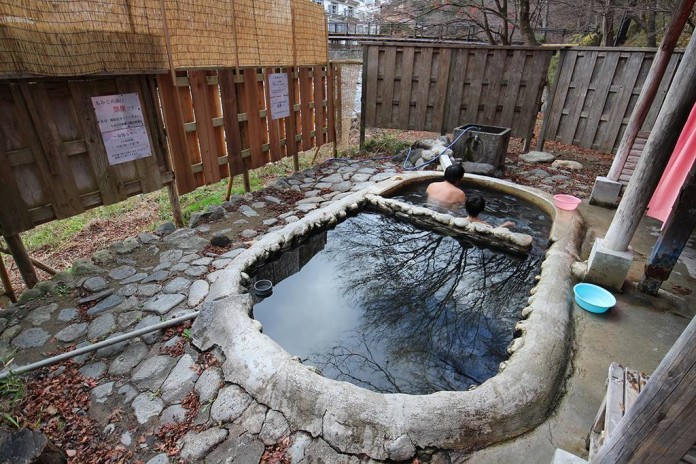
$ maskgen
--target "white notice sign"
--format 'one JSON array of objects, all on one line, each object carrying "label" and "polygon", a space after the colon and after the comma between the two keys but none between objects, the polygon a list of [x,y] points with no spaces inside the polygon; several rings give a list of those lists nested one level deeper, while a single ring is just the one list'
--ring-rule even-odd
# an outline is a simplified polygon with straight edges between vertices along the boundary
[{"label": "white notice sign", "polygon": [[150,156],[152,153],[139,99],[137,93],[92,97],[92,102],[97,118],[107,154],[109,163],[113,165]]},{"label": "white notice sign", "polygon": [[290,116],[289,94],[288,85],[288,77],[286,73],[274,73],[268,75],[271,115],[273,120],[283,118]]},{"label": "white notice sign", "polygon": [[110,164],[117,164],[150,156],[151,153],[148,136],[145,126],[129,128],[108,132],[102,133],[102,135]]}]

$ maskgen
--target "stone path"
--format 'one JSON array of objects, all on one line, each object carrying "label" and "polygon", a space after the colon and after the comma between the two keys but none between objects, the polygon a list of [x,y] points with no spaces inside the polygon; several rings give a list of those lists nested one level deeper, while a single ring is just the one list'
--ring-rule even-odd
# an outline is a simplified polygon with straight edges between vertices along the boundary
[{"label": "stone path", "polygon": [[530,185],[551,194],[560,193],[574,193],[584,198],[591,192],[594,176],[586,171],[585,167],[577,161],[556,159],[554,155],[546,152],[531,151],[520,155],[517,163],[509,156],[506,160],[506,169],[508,177],[511,175],[523,185]]},{"label": "stone path", "polygon": [[[14,367],[43,359],[50,353],[88,345],[196,311],[209,292],[210,285],[250,241],[301,218],[304,214],[392,176],[399,170],[395,164],[372,161],[353,163],[334,161],[278,181],[272,190],[235,197],[229,201],[192,216],[190,228],[175,230],[171,224],[163,224],[153,233],[142,233],[94,254],[91,261],[77,261],[70,272],[62,273],[23,295],[19,303],[0,314],[0,354],[3,358],[15,354]],[[225,463],[257,463],[267,447],[289,445],[287,452],[293,462],[361,463],[357,456],[340,455],[320,438],[292,430],[283,415],[257,402],[237,385],[223,383],[220,365],[225,361],[217,352],[201,353],[190,344],[187,330],[159,330],[73,358],[83,376],[95,380],[88,414],[102,424],[103,431],[96,430],[93,439],[114,440],[134,452],[133,457],[149,464],[170,462],[170,456],[154,451],[153,433],[166,424],[175,424],[186,420],[192,395],[197,396],[199,405],[192,428],[179,441],[179,459],[188,462]],[[446,452],[426,450],[420,459],[432,462],[450,462]],[[122,418],[114,424],[109,418],[115,410],[123,411]],[[298,198],[290,205],[279,197]],[[210,247],[211,240],[225,249]]]}]

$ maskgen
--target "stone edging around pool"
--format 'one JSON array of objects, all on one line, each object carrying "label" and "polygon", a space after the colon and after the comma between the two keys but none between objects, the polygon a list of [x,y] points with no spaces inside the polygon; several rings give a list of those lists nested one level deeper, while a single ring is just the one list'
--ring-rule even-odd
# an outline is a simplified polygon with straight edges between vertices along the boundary
[{"label": "stone edging around pool", "polygon": [[193,343],[203,351],[218,346],[227,356],[223,368],[225,381],[238,385],[260,403],[282,414],[290,425],[290,432],[304,431],[315,437],[319,436],[341,453],[357,455],[363,453],[374,459],[406,460],[415,455],[417,448],[476,449],[519,435],[535,427],[547,418],[562,391],[572,336],[572,323],[570,315],[571,267],[580,245],[583,228],[579,213],[555,210],[548,195],[535,189],[517,186],[496,179],[467,175],[466,180],[517,195],[540,206],[554,218],[550,241],[539,279],[516,327],[517,336],[509,346],[510,358],[501,364],[499,373],[474,390],[459,392],[439,392],[427,395],[381,394],[363,389],[349,383],[325,378],[289,354],[270,338],[261,333],[261,324],[251,318],[252,300],[245,287],[247,276],[244,271],[310,231],[328,228],[359,208],[366,194],[388,194],[409,183],[442,177],[438,174],[420,172],[400,175],[347,197],[321,210],[312,211],[301,220],[265,236],[241,254],[225,269],[220,271],[192,329]]},{"label": "stone edging around pool", "polygon": [[455,217],[448,214],[436,212],[424,207],[411,204],[369,193],[365,195],[365,203],[383,214],[394,215],[404,220],[445,234],[463,238],[484,246],[489,246],[509,252],[525,254],[532,248],[533,240],[530,235],[513,232],[506,228],[500,227],[490,227],[480,223],[471,222],[465,217]]}]

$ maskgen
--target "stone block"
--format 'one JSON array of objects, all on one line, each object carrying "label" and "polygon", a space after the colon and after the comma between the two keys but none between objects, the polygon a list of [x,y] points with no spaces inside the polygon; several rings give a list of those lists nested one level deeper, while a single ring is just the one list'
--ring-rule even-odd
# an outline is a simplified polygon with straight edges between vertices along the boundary
[{"label": "stone block", "polygon": [[633,252],[631,248],[623,252],[612,250],[604,246],[601,238],[597,238],[592,248],[588,262],[587,271],[585,277],[585,281],[597,284],[610,289],[621,291],[624,282],[630,269],[633,259]]},{"label": "stone block", "polygon": [[590,201],[591,204],[595,204],[600,206],[615,207],[618,203],[621,190],[623,184],[619,182],[611,180],[606,177],[599,176],[597,177],[591,194]]},{"label": "stone block", "polygon": [[252,435],[246,433],[239,436],[231,437],[221,444],[206,457],[205,464],[226,464],[230,463],[241,464],[255,464],[261,461],[265,448],[262,442]]},{"label": "stone block", "polygon": [[68,462],[66,453],[50,442],[44,434],[24,428],[20,430],[14,430],[10,431],[0,430],[0,462],[7,463],[51,463],[60,464]]}]

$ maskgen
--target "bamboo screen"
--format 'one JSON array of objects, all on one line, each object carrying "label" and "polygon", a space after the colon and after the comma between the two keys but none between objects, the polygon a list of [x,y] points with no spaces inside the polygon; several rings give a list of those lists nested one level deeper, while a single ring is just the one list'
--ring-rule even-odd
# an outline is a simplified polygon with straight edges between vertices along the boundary
[{"label": "bamboo screen", "polygon": [[323,7],[308,0],[113,0],[106,2],[91,0],[0,0],[0,76],[17,77],[34,75],[55,76],[68,76],[103,73],[163,72],[169,69],[167,41],[171,48],[172,64],[178,69],[235,67],[240,66],[269,66],[312,65],[326,62],[327,50]]}]

